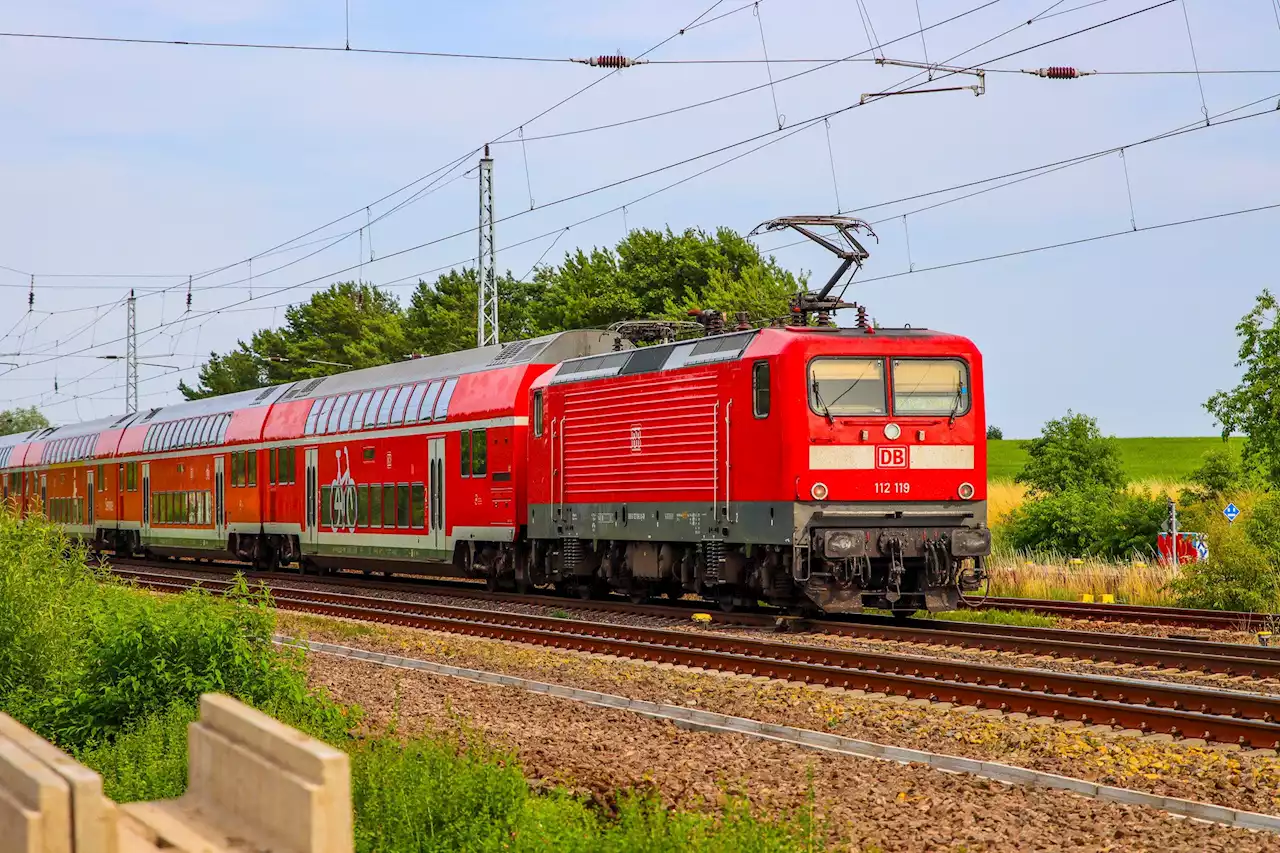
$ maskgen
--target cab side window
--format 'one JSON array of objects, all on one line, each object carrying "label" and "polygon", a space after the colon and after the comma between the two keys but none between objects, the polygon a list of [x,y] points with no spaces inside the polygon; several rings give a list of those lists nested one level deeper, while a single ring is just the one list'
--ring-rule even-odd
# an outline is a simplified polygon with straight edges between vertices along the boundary
[{"label": "cab side window", "polygon": [[756,418],[767,418],[770,411],[770,366],[768,361],[761,360],[754,363],[752,371],[753,405],[753,413]]}]

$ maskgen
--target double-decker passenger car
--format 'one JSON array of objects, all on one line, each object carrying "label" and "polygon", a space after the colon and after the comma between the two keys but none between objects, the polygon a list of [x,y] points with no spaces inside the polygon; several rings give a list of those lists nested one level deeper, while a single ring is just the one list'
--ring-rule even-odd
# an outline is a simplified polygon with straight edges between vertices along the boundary
[{"label": "double-decker passenger car", "polygon": [[0,439],[0,486],[7,501],[24,512],[42,511],[93,546],[122,553],[241,560],[263,569],[295,564],[304,570],[362,569],[389,572],[454,572],[520,587],[552,585],[581,596],[614,589],[636,596],[696,593],[730,606],[760,600],[827,610],[953,608],[962,589],[976,587],[991,540],[985,522],[986,467],[980,354],[968,339],[924,330],[803,326],[712,333],[700,339],[636,347],[613,332],[579,331],[350,372]]}]

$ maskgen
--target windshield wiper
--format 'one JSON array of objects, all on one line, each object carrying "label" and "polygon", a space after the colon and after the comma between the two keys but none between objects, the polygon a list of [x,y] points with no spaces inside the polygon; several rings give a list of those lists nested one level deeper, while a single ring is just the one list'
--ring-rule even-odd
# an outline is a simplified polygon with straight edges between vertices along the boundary
[{"label": "windshield wiper", "polygon": [[819,381],[815,378],[812,383],[812,388],[815,402],[821,407],[824,415],[830,426],[834,426],[834,420],[826,403],[823,401],[819,386]]},{"label": "windshield wiper", "polygon": [[952,409],[949,416],[949,426],[954,426],[956,416],[963,400],[964,392],[964,387],[962,382],[957,382],[955,398]]}]

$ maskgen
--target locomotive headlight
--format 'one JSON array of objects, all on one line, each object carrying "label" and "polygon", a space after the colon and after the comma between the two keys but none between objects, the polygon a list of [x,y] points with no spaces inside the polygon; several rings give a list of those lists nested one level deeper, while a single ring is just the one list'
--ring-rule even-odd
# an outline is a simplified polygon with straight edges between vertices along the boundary
[{"label": "locomotive headlight", "polygon": [[816,482],[811,489],[811,494],[814,499],[820,501],[825,500],[828,494],[828,488],[823,482]]},{"label": "locomotive headlight", "polygon": [[887,439],[891,440],[895,440],[900,437],[901,432],[900,427],[895,423],[889,423],[884,428],[884,434]]},{"label": "locomotive headlight", "polygon": [[975,491],[973,485],[967,482],[960,484],[958,489],[958,493],[961,499],[968,500],[972,498]]}]

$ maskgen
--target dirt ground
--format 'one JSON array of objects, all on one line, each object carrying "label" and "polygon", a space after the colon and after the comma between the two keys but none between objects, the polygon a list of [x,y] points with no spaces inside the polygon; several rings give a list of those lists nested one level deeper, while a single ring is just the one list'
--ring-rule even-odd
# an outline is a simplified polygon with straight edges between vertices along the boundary
[{"label": "dirt ground", "polygon": [[928,706],[911,706],[847,694],[812,692],[793,685],[773,683],[756,684],[702,673],[667,670],[630,661],[603,660],[578,654],[427,631],[354,623],[281,613],[281,630],[287,634],[583,688],[650,701],[689,705],[715,712],[833,733],[870,741],[1015,765],[1139,790],[1261,812],[1280,814],[1280,760],[1164,739],[1107,737],[1082,729],[1028,723],[1017,716],[991,717]]}]

